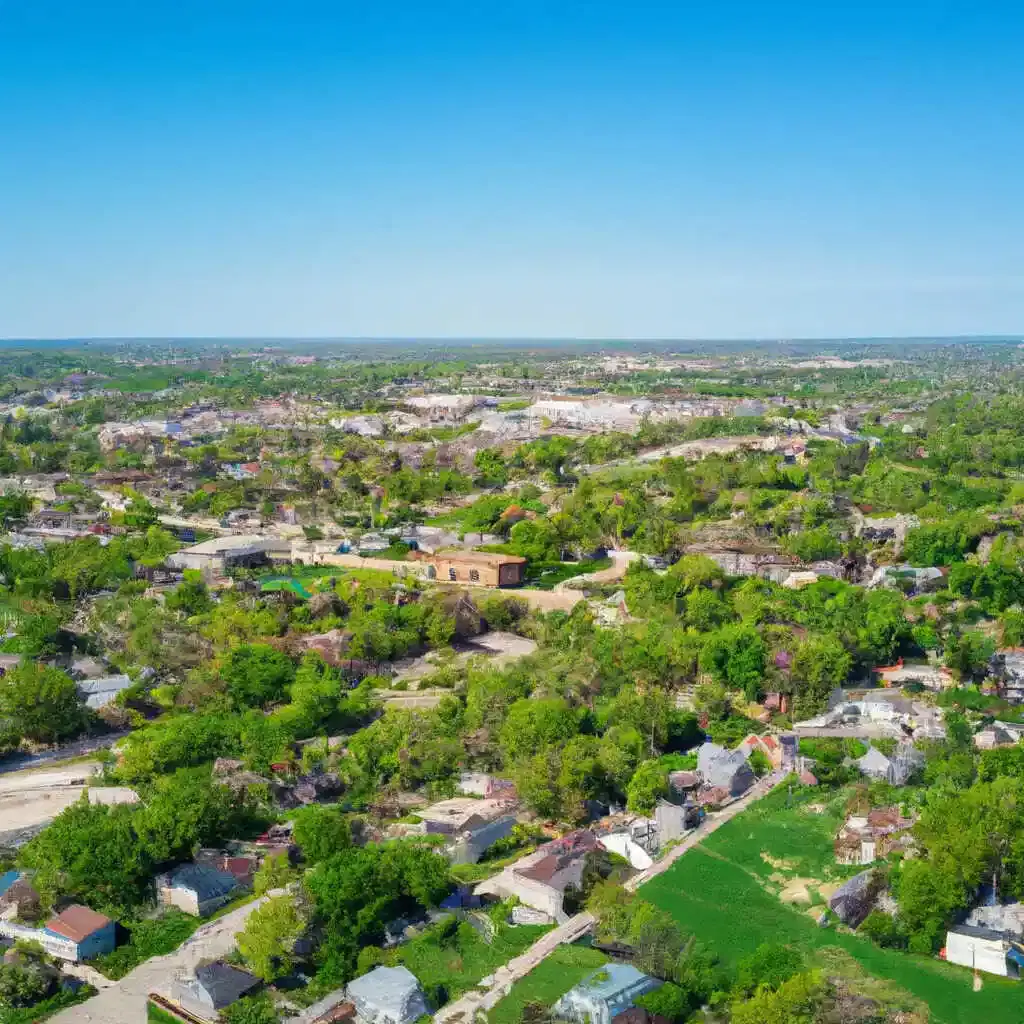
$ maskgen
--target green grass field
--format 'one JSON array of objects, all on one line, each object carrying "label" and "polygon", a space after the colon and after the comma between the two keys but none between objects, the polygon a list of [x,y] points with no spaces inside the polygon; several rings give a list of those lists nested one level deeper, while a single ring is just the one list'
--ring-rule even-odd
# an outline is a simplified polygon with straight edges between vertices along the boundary
[{"label": "green grass field", "polygon": [[[782,903],[769,876],[776,872],[788,877],[838,878],[855,870],[837,868],[832,857],[832,837],[841,815],[843,795],[834,796],[823,814],[809,813],[804,806],[828,797],[815,789],[794,794],[794,807],[787,807],[787,792],[781,788],[719,829],[678,860],[673,867],[643,887],[640,895],[671,912],[685,929],[709,944],[728,965],[767,942],[791,944],[812,958],[817,950],[838,946],[854,957],[871,976],[892,981],[928,1004],[934,1024],[1020,1024],[1024,1019],[1024,990],[1016,983],[985,975],[983,990],[973,993],[971,972],[936,959],[882,949],[851,933],[818,926],[812,914]],[[774,866],[761,856],[762,850],[775,861]]]},{"label": "green grass field", "polygon": [[519,1024],[523,1007],[534,1001],[548,1008],[585,977],[608,962],[607,955],[591,948],[582,946],[560,946],[531,972],[513,986],[509,993],[494,1008],[487,1016],[488,1024]]},{"label": "green grass field", "polygon": [[461,922],[453,930],[444,924],[434,927],[399,950],[397,960],[409,969],[438,1004],[443,1000],[451,1001],[476,986],[479,980],[524,951],[550,928],[546,926],[510,926],[503,921],[509,907],[491,915],[496,927],[493,939],[489,944],[468,922]]}]

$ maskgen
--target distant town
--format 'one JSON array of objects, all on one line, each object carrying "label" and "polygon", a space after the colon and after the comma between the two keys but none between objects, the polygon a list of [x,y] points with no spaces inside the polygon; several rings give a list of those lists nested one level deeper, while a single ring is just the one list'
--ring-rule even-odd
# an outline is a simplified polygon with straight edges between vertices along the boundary
[{"label": "distant town", "polygon": [[758,1024],[769,1021],[1020,1024],[1024,930],[1024,351],[1018,338],[765,343],[395,342],[25,343],[0,352],[0,1022],[406,1024],[431,1018],[443,1024]]}]

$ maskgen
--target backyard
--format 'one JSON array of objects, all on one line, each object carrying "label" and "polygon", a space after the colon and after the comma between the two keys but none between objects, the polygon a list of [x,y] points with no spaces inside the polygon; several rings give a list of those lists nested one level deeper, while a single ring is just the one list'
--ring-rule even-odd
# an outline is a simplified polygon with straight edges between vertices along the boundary
[{"label": "backyard", "polygon": [[608,962],[608,955],[587,946],[570,945],[557,947],[547,958],[513,986],[508,994],[487,1014],[488,1024],[519,1024],[523,1017],[523,1008],[534,1002],[548,1008],[584,978]]},{"label": "backyard", "polygon": [[[821,902],[816,883],[841,878],[857,870],[836,867],[831,842],[841,817],[846,795],[813,789],[794,792],[791,807],[786,789],[780,788],[713,833],[640,891],[643,897],[671,912],[684,928],[711,946],[726,963],[731,965],[763,943],[789,943],[813,959],[829,947],[839,947],[854,957],[871,976],[892,981],[928,1004],[935,1024],[1019,1024],[1024,1017],[1024,994],[1016,983],[986,975],[980,992],[972,992],[972,973],[932,958],[883,949],[848,931],[816,924]],[[801,910],[782,901],[780,893],[795,886],[807,891],[810,900]]]},{"label": "backyard", "polygon": [[512,926],[505,922],[511,906],[502,904],[489,912],[474,914],[475,924],[453,918],[441,922],[399,949],[395,955],[396,962],[404,964],[419,980],[433,1005],[440,1006],[459,997],[500,966],[523,952],[548,930],[548,926]]}]

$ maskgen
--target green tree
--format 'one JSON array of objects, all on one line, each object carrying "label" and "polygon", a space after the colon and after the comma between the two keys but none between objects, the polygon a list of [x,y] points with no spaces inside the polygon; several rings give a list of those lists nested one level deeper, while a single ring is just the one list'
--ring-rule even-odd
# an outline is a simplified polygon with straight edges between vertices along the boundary
[{"label": "green tree", "polygon": [[528,757],[548,747],[569,740],[577,731],[577,715],[565,701],[557,698],[532,698],[517,701],[510,706],[505,722],[501,729],[500,742],[506,764],[513,765],[522,758]]},{"label": "green tree", "polygon": [[268,856],[262,862],[254,877],[253,888],[256,895],[263,895],[271,890],[284,888],[298,877],[298,872],[290,863],[287,853],[281,853]]},{"label": "green tree", "polygon": [[791,674],[796,691],[802,702],[801,711],[805,702],[808,709],[816,709],[823,705],[831,691],[845,682],[852,666],[852,658],[841,642],[832,636],[811,635],[798,646],[792,659]]},{"label": "green tree", "polygon": [[294,951],[296,943],[305,930],[306,925],[296,908],[294,899],[290,896],[279,896],[268,900],[250,914],[245,927],[237,937],[238,949],[252,971],[267,983],[290,973],[295,964]]},{"label": "green tree", "polygon": [[55,986],[52,977],[36,964],[2,963],[0,967],[0,1007],[15,1009],[33,1006],[49,995]]},{"label": "green tree", "polygon": [[270,997],[264,994],[254,996],[243,997],[221,1011],[220,1017],[224,1024],[279,1024],[280,1018]]},{"label": "green tree", "polygon": [[767,650],[758,630],[746,625],[729,625],[708,636],[700,655],[701,668],[712,675],[716,682],[723,683],[732,688],[743,690],[748,700],[756,700],[764,676]]},{"label": "green tree", "polygon": [[334,808],[311,805],[300,809],[296,812],[293,837],[301,850],[306,861],[311,865],[319,863],[338,853],[351,847],[352,841],[349,824],[342,812]]},{"label": "green tree", "polygon": [[237,705],[243,707],[258,707],[283,698],[295,676],[295,666],[286,654],[267,644],[244,644],[231,651],[221,671],[223,677],[227,683],[229,693]]},{"label": "green tree", "polygon": [[796,975],[786,981],[776,990],[766,987],[759,989],[753,997],[746,1001],[733,1003],[731,1009],[731,1024],[814,1024],[817,1012],[825,997],[826,989],[819,973],[815,971]]},{"label": "green tree", "polygon": [[0,720],[7,718],[16,733],[36,743],[54,743],[75,735],[83,729],[87,714],[74,682],[62,671],[27,660],[0,677]]},{"label": "green tree", "polygon": [[985,675],[989,661],[995,650],[995,645],[992,639],[979,630],[968,630],[961,633],[952,635],[948,638],[945,649],[944,664],[958,673],[963,680],[977,679]]},{"label": "green tree", "polygon": [[631,812],[649,815],[653,813],[659,799],[668,796],[668,773],[655,759],[641,762],[627,787],[627,807]]}]

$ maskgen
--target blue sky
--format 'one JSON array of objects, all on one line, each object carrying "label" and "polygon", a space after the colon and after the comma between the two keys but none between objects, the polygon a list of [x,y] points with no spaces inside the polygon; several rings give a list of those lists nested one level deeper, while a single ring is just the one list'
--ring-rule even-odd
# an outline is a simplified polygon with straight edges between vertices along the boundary
[{"label": "blue sky", "polygon": [[1024,332],[1024,9],[980,3],[648,3],[348,0],[0,0],[0,337],[206,335],[701,337],[842,336]]}]

